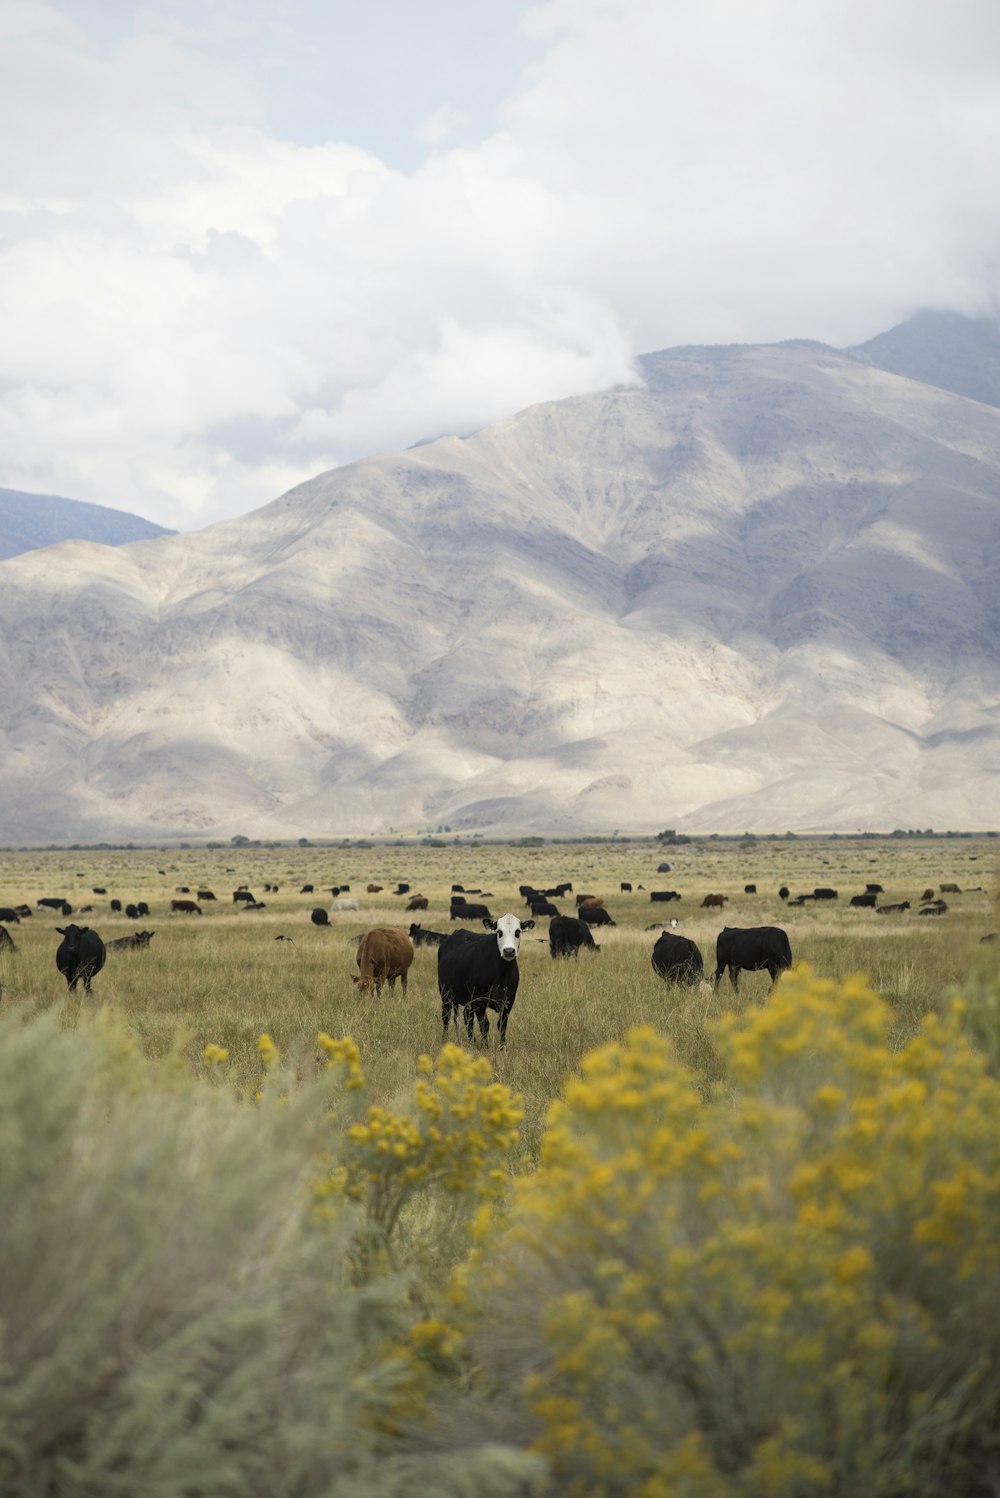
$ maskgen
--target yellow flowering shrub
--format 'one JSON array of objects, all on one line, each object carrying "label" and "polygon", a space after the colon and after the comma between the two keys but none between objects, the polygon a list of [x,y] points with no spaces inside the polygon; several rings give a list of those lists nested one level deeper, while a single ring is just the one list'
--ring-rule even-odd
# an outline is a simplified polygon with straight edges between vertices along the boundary
[{"label": "yellow flowering shrub", "polygon": [[355,1042],[320,1035],[317,1041],[327,1057],[327,1068],[338,1073],[344,1090],[355,1094],[352,1123],[349,1110],[335,1107],[332,1115],[344,1131],[335,1161],[315,1187],[316,1200],[329,1209],[332,1198],[345,1197],[364,1202],[369,1223],[384,1245],[391,1240],[407,1207],[430,1194],[438,1205],[443,1195],[466,1218],[501,1195],[508,1181],[504,1161],[518,1141],[523,1100],[492,1078],[492,1067],[486,1057],[474,1057],[457,1045],[445,1045],[435,1061],[425,1054],[418,1058],[412,1109],[402,1114],[374,1104],[358,1115],[366,1082]]},{"label": "yellow flowering shrub", "polygon": [[891,1011],[860,977],[835,984],[801,968],[778,983],[766,1007],[729,1017],[713,1028],[727,1076],[708,1102],[665,1039],[647,1028],[591,1053],[549,1113],[539,1169],[517,1184],[509,1222],[477,1260],[475,1284],[491,1273],[474,1342],[485,1383],[522,1391],[523,1440],[551,1460],[557,1493],[644,1498],[804,1498],[808,1495],[967,1494],[997,1490],[1000,1452],[993,1433],[1000,1408],[1000,1329],[992,1307],[1000,1268],[1000,1088],[966,1038],[962,1005],[956,1001],[896,1053],[887,1046]]}]

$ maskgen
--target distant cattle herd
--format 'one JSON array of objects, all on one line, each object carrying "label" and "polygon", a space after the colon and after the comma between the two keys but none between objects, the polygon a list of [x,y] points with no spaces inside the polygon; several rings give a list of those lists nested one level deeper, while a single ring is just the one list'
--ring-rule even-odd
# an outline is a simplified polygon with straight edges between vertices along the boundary
[{"label": "distant cattle herd", "polygon": [[[419,924],[378,926],[363,931],[355,938],[358,993],[379,997],[385,984],[391,992],[398,978],[403,995],[417,946],[435,946],[443,1037],[462,1019],[467,1039],[486,1043],[490,1028],[489,1010],[496,1012],[498,1042],[503,1047],[519,984],[518,957],[522,935],[547,918],[549,953],[553,959],[577,958],[581,951],[600,954],[591,928],[616,926],[601,893],[574,893],[571,880],[542,889],[523,883],[518,890],[530,913],[524,919],[510,912],[494,917],[487,903],[493,892],[451,884],[448,921],[473,923],[477,929],[436,930]],[[736,992],[742,971],[766,971],[773,983],[793,962],[788,933],[780,926],[724,926],[716,938],[714,987],[727,971]],[[156,931],[143,929],[106,942],[88,925],[69,924],[53,928],[62,939],[55,952],[55,965],[72,993],[81,982],[86,992],[111,953],[148,949]],[[690,984],[705,980],[704,961],[696,941],[672,929],[657,930],[650,961],[655,975],[672,984]],[[308,916],[315,927],[331,928],[330,914],[360,913],[361,901],[346,883],[328,885],[332,903],[312,906]],[[913,908],[909,899],[880,904],[883,885],[872,882],[847,898],[847,909],[901,915]],[[173,916],[202,915],[202,905],[217,900],[211,888],[178,886],[168,904]],[[944,894],[982,893],[982,886],[963,891],[955,881],[925,888],[916,903],[920,916],[943,916],[948,909]],[[406,912],[428,912],[432,900],[398,880],[394,889],[369,881],[364,894],[406,897]],[[33,916],[30,904],[0,907],[0,955],[18,952],[9,928]],[[840,900],[838,889],[823,885],[795,895],[783,884],[775,893],[789,907]],[[110,898],[110,912],[137,921],[151,915],[148,902]],[[267,910],[267,904],[245,885],[232,890],[232,902],[239,912]],[[65,896],[47,896],[36,900],[36,910],[68,918],[75,911]],[[701,898],[700,909],[723,911],[730,896],[712,891]],[[650,903],[682,902],[680,890],[648,890]],[[620,880],[619,894],[646,892],[643,883]],[[555,902],[572,895],[575,915],[561,910]],[[757,896],[757,883],[743,884],[744,897]],[[315,885],[303,884],[300,895],[316,895]],[[263,893],[278,894],[280,886],[267,882]],[[107,895],[105,886],[94,886],[94,895]],[[997,933],[988,931],[979,940],[992,941]],[[661,864],[656,872],[670,872],[669,864]],[[291,941],[283,932],[275,940]],[[87,904],[78,913],[94,911]]]}]

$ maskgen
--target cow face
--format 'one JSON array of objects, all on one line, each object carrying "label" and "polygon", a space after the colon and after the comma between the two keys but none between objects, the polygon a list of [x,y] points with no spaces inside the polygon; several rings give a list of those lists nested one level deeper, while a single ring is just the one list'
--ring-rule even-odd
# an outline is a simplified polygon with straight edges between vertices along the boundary
[{"label": "cow face", "polygon": [[511,962],[515,960],[518,954],[521,931],[535,927],[534,919],[522,920],[512,914],[507,914],[496,920],[489,918],[483,918],[483,923],[486,928],[496,933],[499,954],[504,961]]}]

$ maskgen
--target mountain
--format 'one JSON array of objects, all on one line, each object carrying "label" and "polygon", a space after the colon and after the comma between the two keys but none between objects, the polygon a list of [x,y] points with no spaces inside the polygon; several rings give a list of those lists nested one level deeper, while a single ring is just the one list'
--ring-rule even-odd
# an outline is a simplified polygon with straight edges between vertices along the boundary
[{"label": "mountain", "polygon": [[891,329],[847,351],[854,357],[877,368],[953,392],[984,403],[1000,407],[1000,325],[993,318],[969,318],[957,313],[925,309]]},{"label": "mountain", "polygon": [[175,533],[130,513],[90,503],[4,488],[0,488],[0,560],[70,539],[81,539],[112,546]]},{"label": "mountain", "polygon": [[75,841],[166,836],[319,836],[432,825],[560,834],[608,830],[847,830],[902,827],[977,828],[998,821],[1000,781],[1000,410],[819,345],[791,344],[674,349],[643,359],[643,385],[539,405],[465,439],[452,437],[322,474],[241,520],[113,550],[76,541],[0,563],[0,841]]}]

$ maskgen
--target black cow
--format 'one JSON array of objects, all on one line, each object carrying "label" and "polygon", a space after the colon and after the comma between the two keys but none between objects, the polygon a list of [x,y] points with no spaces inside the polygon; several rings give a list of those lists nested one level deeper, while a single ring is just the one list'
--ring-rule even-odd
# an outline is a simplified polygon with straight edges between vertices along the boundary
[{"label": "black cow", "polygon": [[779,898],[783,901],[788,900],[790,892],[789,888],[786,886],[781,886],[778,892]]},{"label": "black cow", "polygon": [[234,891],[232,895],[233,903],[245,902],[246,903],[255,902],[255,897],[252,892],[244,888],[241,888]]},{"label": "black cow", "polygon": [[0,908],[0,922],[15,923],[20,923],[21,918],[16,909],[8,907]]},{"label": "black cow", "polygon": [[150,912],[148,904],[143,901],[137,901],[136,906],[140,917],[144,917],[149,916]]},{"label": "black cow", "polygon": [[765,969],[769,974],[773,984],[780,972],[792,967],[792,956],[788,936],[781,927],[764,926],[752,928],[724,927],[718,936],[716,946],[716,967],[714,982],[716,989],[723,973],[728,968],[734,991],[738,992],[738,977],[742,970],[755,971]]},{"label": "black cow", "polygon": [[613,927],[617,924],[612,918],[609,912],[602,906],[591,906],[583,905],[578,908],[578,917],[588,925],[604,925]]},{"label": "black cow", "polygon": [[314,893],[314,885],[311,883],[307,883],[300,888],[300,893]]},{"label": "black cow", "polygon": [[548,899],[535,900],[530,902],[530,912],[533,917],[557,917],[560,913],[556,906],[551,903]]},{"label": "black cow", "polygon": [[878,894],[885,893],[883,887],[878,883],[866,883],[866,892],[869,893]]},{"label": "black cow", "polygon": [[208,901],[215,901],[217,896],[209,889],[198,888],[196,896],[197,900],[201,902]]},{"label": "black cow", "polygon": [[[126,905],[124,914],[131,919],[136,919],[140,918],[140,911],[137,904],[131,903]],[[175,900],[171,902],[173,909],[185,909],[193,906],[193,902],[189,901]]]},{"label": "black cow", "polygon": [[450,919],[455,920],[492,920],[488,907],[484,904],[473,904],[453,901],[450,910]]},{"label": "black cow", "polygon": [[664,929],[654,945],[651,960],[654,971],[662,978],[673,983],[695,983],[703,976],[704,968],[702,956],[696,943],[689,938]]},{"label": "black cow", "polygon": [[148,948],[150,941],[156,932],[142,930],[124,937],[110,941],[106,944],[108,952],[113,949],[120,950],[132,950]]},{"label": "black cow", "polygon": [[838,894],[837,890],[827,887],[819,887],[814,889],[813,894],[813,898],[817,900],[834,900],[838,898]]},{"label": "black cow", "polygon": [[121,899],[113,898],[110,902],[110,910],[114,913],[121,913],[123,909]]},{"label": "black cow", "polygon": [[438,949],[438,984],[442,1002],[443,1040],[447,1040],[450,1018],[454,1017],[457,1034],[460,1008],[464,1014],[469,1042],[474,1038],[474,1022],[478,1020],[482,1045],[487,1044],[489,1029],[488,1008],[497,1009],[499,1045],[505,1047],[508,1018],[515,1002],[519,979],[517,956],[522,931],[533,928],[534,920],[521,921],[511,913],[494,920],[484,917],[488,935],[461,930],[452,933]]},{"label": "black cow", "polygon": [[865,893],[852,896],[849,901],[850,907],[861,908],[877,908],[877,894],[873,893]]},{"label": "black cow", "polygon": [[749,884],[745,884],[744,889],[745,894],[757,894],[757,887],[755,883],[751,883]]},{"label": "black cow", "polygon": [[72,908],[69,902],[62,897],[45,897],[38,900],[36,903],[39,908],[50,909],[57,911],[63,915],[68,915],[72,914]]},{"label": "black cow", "polygon": [[18,948],[4,925],[0,925],[0,952],[6,951],[17,952]]},{"label": "black cow", "polygon": [[902,902],[885,905],[876,908],[879,914],[892,913],[899,913],[911,909],[911,905],[909,901],[902,901]]},{"label": "black cow", "polygon": [[666,872],[670,872],[672,867],[670,863],[662,862],[657,867],[656,872],[661,873]]},{"label": "black cow", "polygon": [[413,922],[408,929],[408,934],[415,947],[420,945],[439,946],[454,933],[444,933],[431,930]]},{"label": "black cow", "polygon": [[65,976],[69,991],[75,991],[77,983],[82,978],[86,992],[90,991],[92,978],[103,968],[106,958],[106,949],[104,943],[97,933],[89,928],[74,925],[55,929],[64,937],[55,954],[57,969]]},{"label": "black cow", "polygon": [[586,922],[567,915],[560,915],[552,919],[549,929],[550,954],[551,958],[577,956],[580,948],[583,947],[598,953],[601,949],[596,943]]},{"label": "black cow", "polygon": [[679,892],[672,890],[668,891],[650,891],[650,902],[669,902],[673,900],[679,900],[682,898]]},{"label": "black cow", "polygon": [[411,888],[410,883],[402,883],[398,882],[396,890],[393,893],[397,895],[405,894],[410,892]]},{"label": "black cow", "polygon": [[563,897],[568,893],[573,893],[573,887],[572,882],[561,882],[555,886],[554,893],[557,898]]},{"label": "black cow", "polygon": [[629,882],[620,882],[620,892],[632,892],[632,884]]},{"label": "black cow", "polygon": [[311,919],[313,923],[319,926],[329,926],[330,924],[328,913],[324,907],[317,907],[312,910],[311,915]]}]

